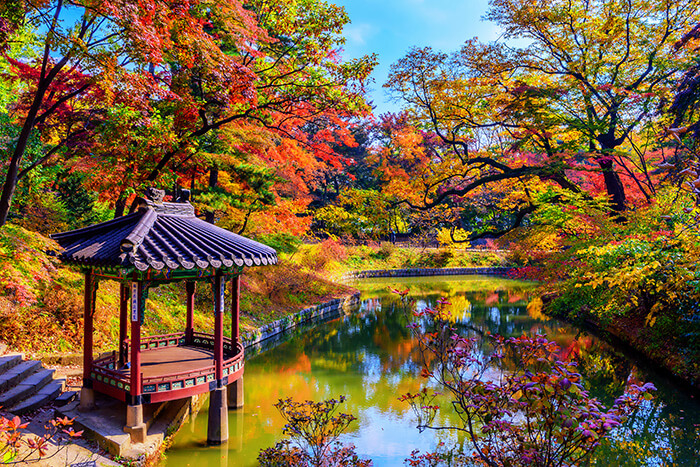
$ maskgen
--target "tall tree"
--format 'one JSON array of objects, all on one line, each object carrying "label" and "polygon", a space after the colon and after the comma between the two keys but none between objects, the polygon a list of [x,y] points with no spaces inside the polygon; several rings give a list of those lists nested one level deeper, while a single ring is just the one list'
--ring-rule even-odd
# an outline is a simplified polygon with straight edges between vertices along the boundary
[{"label": "tall tree", "polygon": [[[486,18],[503,28],[505,42],[486,44],[473,40],[451,56],[428,49],[414,49],[393,67],[387,87],[406,102],[414,123],[431,131],[452,148],[452,168],[426,186],[426,206],[438,204],[451,197],[467,195],[485,184],[538,176],[572,192],[579,192],[596,172],[601,174],[611,207],[619,212],[626,209],[627,197],[622,176],[637,176],[630,162],[635,135],[654,119],[659,104],[669,97],[675,79],[682,71],[688,60],[687,54],[674,50],[674,44],[688,27],[697,21],[700,3],[695,0],[650,2],[633,0],[622,1],[582,0],[492,0]],[[518,212],[529,209],[529,203],[524,203]],[[581,168],[575,176],[572,169]]]},{"label": "tall tree", "polygon": [[[214,53],[218,50],[204,30],[206,22],[203,12],[212,6],[204,2],[190,2],[188,9],[180,2],[145,1],[136,3],[124,0],[55,1],[37,2],[13,0],[0,5],[0,49],[10,64],[14,79],[23,82],[26,90],[19,98],[11,111],[21,130],[7,156],[8,163],[0,199],[0,226],[6,222],[19,177],[43,163],[65,148],[75,148],[92,142],[93,132],[113,103],[121,98],[130,101],[147,100],[151,96],[163,96],[161,81],[168,78],[162,74],[165,57],[177,57],[184,62],[194,62],[193,43],[199,51],[206,50]],[[10,42],[17,39],[15,32],[29,25],[41,32],[41,46],[36,60],[17,60],[6,54]],[[239,5],[229,2],[217,7],[217,12],[236,16],[240,25],[236,32],[248,37],[257,33],[252,15]],[[24,158],[28,143],[34,132],[39,132],[48,147],[42,157],[25,163]],[[144,108],[144,103],[134,106]]]},{"label": "tall tree", "polygon": [[[7,39],[20,24],[33,23],[43,34],[43,51],[38,61],[12,61],[15,78],[26,83],[27,90],[15,107],[15,116],[23,129],[10,156],[0,206],[0,226],[5,222],[18,177],[65,149],[78,159],[74,167],[106,174],[113,180],[110,191],[116,191],[117,211],[123,210],[128,194],[143,184],[172,183],[180,169],[191,169],[203,137],[232,124],[245,132],[255,128],[276,132],[277,145],[281,139],[296,138],[311,151],[332,161],[335,156],[326,137],[311,138],[301,129],[307,122],[325,115],[343,134],[346,117],[365,110],[362,84],[374,63],[372,56],[345,63],[337,58],[337,48],[342,42],[340,31],[348,20],[344,10],[319,0],[252,2],[244,6],[239,0],[177,2],[110,0],[65,2],[61,0],[36,4],[19,0],[5,4],[0,13]],[[46,143],[53,144],[40,159],[23,162],[27,140],[32,132],[39,132]],[[63,26],[78,17],[73,26]]]}]

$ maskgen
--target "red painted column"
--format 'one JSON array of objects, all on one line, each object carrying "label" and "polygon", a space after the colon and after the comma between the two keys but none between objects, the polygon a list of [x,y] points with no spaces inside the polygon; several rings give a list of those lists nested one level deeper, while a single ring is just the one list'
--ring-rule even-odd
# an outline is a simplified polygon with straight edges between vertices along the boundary
[{"label": "red painted column", "polygon": [[221,380],[223,377],[223,314],[224,302],[225,282],[220,274],[218,272],[214,279],[215,318],[214,341],[215,376],[216,380]]},{"label": "red painted column", "polygon": [[[231,308],[232,328],[231,334],[232,344],[234,347],[240,338],[240,275],[236,275],[231,281]],[[235,353],[235,346],[234,351]]]},{"label": "red painted column", "polygon": [[87,270],[84,275],[84,329],[83,382],[83,386],[92,387],[89,382],[91,369],[93,361],[93,333],[94,329],[93,322],[94,313],[93,288],[94,277],[91,270]]},{"label": "red painted column", "polygon": [[122,283],[120,286],[120,316],[119,351],[119,367],[123,366],[128,357],[127,349],[125,345],[127,338],[129,318],[128,314],[129,296],[129,290],[128,285]]},{"label": "red painted column", "polygon": [[187,302],[186,325],[185,332],[185,340],[187,344],[191,344],[193,339],[193,320],[194,306],[195,286],[195,282],[191,281],[187,281],[185,284],[186,288]]},{"label": "red painted column", "polygon": [[131,284],[131,362],[131,371],[130,375],[131,385],[130,395],[135,396],[140,396],[142,391],[141,388],[141,374],[140,335],[140,317],[143,312],[143,302],[142,297],[143,283],[139,281]]}]

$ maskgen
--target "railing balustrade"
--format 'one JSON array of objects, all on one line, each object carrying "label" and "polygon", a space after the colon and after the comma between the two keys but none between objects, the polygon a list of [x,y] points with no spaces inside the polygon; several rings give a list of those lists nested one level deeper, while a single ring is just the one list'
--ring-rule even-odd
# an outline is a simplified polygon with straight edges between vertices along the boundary
[{"label": "railing balustrade", "polygon": [[[158,376],[145,377],[141,374],[141,385],[144,394],[154,394],[172,391],[184,390],[202,385],[206,385],[207,389],[210,382],[215,379],[215,365],[213,364],[198,369]],[[126,367],[117,369],[119,363],[117,351],[110,354],[94,360],[90,378],[128,393],[130,389],[130,369]],[[193,333],[191,342],[185,343],[185,332],[144,337],[141,342],[141,351],[144,352],[182,345],[188,345],[201,348],[214,349],[214,335],[198,332]],[[224,352],[223,373],[224,377],[236,373],[244,366],[244,346],[239,342],[233,342],[230,338],[224,337]],[[130,344],[128,340],[122,343],[121,351],[129,356]]]}]

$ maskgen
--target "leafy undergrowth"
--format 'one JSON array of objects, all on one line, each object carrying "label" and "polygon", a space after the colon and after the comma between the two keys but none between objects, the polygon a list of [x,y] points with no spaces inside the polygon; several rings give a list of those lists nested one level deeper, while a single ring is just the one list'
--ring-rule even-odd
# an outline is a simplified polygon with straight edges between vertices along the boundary
[{"label": "leafy undergrowth", "polygon": [[[550,296],[545,312],[579,322],[591,322],[601,329],[616,336],[671,372],[698,387],[700,382],[700,232],[697,227],[700,220],[693,196],[671,194],[659,195],[655,203],[628,213],[625,223],[604,217],[588,227],[595,234],[565,237],[559,234],[560,248],[551,248],[543,258],[541,247],[538,252],[539,261],[530,261],[529,266],[519,271],[542,282],[543,292]],[[569,210],[561,214],[564,226],[583,226],[585,219]],[[561,233],[562,229],[543,225],[538,228]]]},{"label": "leafy undergrowth", "polygon": [[435,248],[399,247],[387,242],[373,245],[346,246],[335,240],[327,240],[317,244],[300,246],[295,252],[288,257],[288,261],[295,263],[309,271],[320,273],[327,277],[337,278],[350,271],[385,269],[475,267],[504,266],[508,261],[504,254],[488,250],[463,250],[451,248]]},{"label": "leafy undergrowth", "polygon": [[[82,341],[83,277],[81,273],[61,265],[60,261],[49,252],[58,251],[58,245],[49,239],[9,223],[0,230],[0,339],[15,350],[38,354],[61,352],[81,352]],[[309,306],[349,294],[353,289],[325,280],[313,271],[302,269],[292,262],[282,261],[280,265],[246,269],[241,279],[241,323],[244,330],[251,329]],[[182,331],[185,325],[186,315],[184,284],[168,284],[149,290],[143,334],[148,335]],[[97,351],[115,350],[119,332],[119,285],[113,281],[104,281],[99,284],[96,307],[94,343]],[[213,304],[211,287],[202,282],[197,288],[194,321],[195,329],[205,332],[213,332]],[[225,320],[226,332],[230,333],[230,320]]]}]

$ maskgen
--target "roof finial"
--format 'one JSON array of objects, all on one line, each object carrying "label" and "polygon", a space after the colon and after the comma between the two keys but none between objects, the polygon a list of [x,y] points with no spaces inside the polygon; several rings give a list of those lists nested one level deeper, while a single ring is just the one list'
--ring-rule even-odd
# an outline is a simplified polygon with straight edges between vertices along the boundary
[{"label": "roof finial", "polygon": [[191,201],[190,200],[191,194],[190,190],[186,189],[182,189],[180,190],[179,191],[179,195],[175,201],[179,203],[183,203]]},{"label": "roof finial", "polygon": [[145,194],[147,199],[157,204],[162,204],[165,195],[165,191],[157,189],[153,187],[148,187]]}]

